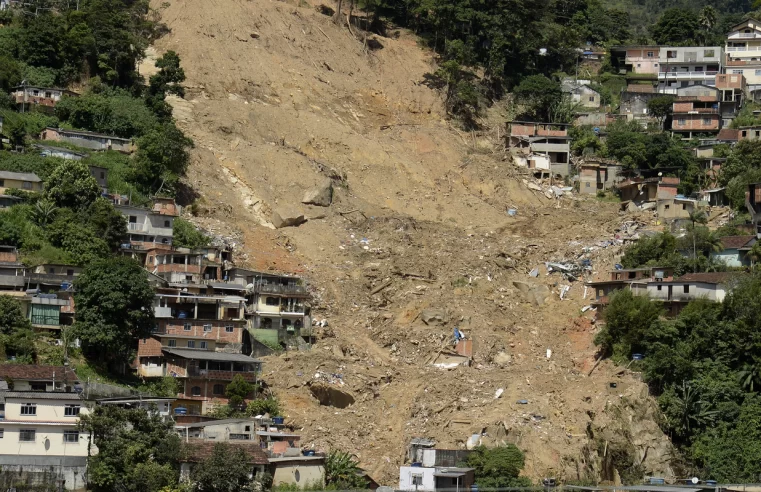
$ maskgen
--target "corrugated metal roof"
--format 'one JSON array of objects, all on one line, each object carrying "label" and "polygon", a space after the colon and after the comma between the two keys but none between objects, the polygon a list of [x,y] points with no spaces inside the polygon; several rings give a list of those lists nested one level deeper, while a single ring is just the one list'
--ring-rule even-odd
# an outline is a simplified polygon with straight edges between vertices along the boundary
[{"label": "corrugated metal roof", "polygon": [[81,399],[80,393],[72,392],[45,392],[23,391],[5,391],[2,395],[6,400],[10,398],[19,399],[42,399],[65,400],[74,400]]},{"label": "corrugated metal roof", "polygon": [[25,181],[36,182],[40,182],[42,181],[36,174],[32,173],[23,173],[7,171],[0,171],[0,179],[7,179]]}]

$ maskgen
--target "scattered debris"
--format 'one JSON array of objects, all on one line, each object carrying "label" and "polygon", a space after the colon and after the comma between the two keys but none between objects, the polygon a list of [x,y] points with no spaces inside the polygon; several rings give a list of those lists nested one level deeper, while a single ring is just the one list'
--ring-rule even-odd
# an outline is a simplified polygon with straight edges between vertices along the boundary
[{"label": "scattered debris", "polygon": [[502,395],[504,393],[504,389],[503,388],[499,388],[495,393],[494,399],[499,399]]}]

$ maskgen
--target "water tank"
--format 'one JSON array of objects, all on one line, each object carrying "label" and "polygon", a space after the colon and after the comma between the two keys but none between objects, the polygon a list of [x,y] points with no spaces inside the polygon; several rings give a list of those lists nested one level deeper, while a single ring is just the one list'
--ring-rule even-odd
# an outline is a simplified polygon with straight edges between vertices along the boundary
[{"label": "water tank", "polygon": [[187,409],[184,407],[176,407],[174,410],[175,415],[186,415],[187,413]]}]

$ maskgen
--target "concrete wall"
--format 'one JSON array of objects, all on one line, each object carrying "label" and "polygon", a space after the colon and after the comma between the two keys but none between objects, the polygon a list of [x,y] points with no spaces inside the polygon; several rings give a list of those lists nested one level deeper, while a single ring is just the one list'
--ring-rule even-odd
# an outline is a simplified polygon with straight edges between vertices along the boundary
[{"label": "concrete wall", "polygon": [[748,261],[744,261],[744,255],[739,250],[735,249],[728,249],[721,252],[712,252],[711,255],[712,258],[724,264],[729,267],[741,267],[745,265],[749,265],[751,263]]},{"label": "concrete wall", "polygon": [[[406,491],[433,492],[435,489],[435,478],[434,476],[435,468],[429,467],[418,467],[402,466],[400,469],[399,491]],[[413,475],[422,475],[422,485],[413,485]]]},{"label": "concrete wall", "polygon": [[659,218],[664,219],[672,219],[685,218],[689,217],[689,213],[693,211],[695,207],[695,203],[690,201],[669,199],[670,200],[658,200],[657,209]]},{"label": "concrete wall", "polygon": [[63,480],[64,490],[81,491],[86,490],[86,457],[77,458],[65,457],[33,457],[0,455],[0,490],[9,490],[15,486],[19,490],[25,490],[18,485],[22,484],[30,486],[47,486],[54,490]]},{"label": "concrete wall", "polygon": [[[674,282],[660,284],[652,283],[648,284],[647,290],[647,294],[653,299],[665,301],[668,300],[675,300],[686,301],[698,299],[705,299],[715,302],[723,302],[726,292],[725,287],[721,285],[698,282]],[[684,285],[689,286],[689,292],[684,292]],[[669,298],[669,288],[671,288],[671,294]]]},{"label": "concrete wall", "polygon": [[273,470],[273,486],[277,486],[283,484],[297,485],[301,488],[317,485],[322,486],[324,483],[324,478],[325,470],[322,462],[316,460],[312,463],[294,461],[271,463]]}]

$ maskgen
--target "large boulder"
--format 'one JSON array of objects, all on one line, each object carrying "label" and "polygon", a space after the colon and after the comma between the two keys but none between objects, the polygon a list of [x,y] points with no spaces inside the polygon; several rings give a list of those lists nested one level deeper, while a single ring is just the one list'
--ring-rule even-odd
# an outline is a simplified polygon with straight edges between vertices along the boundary
[{"label": "large boulder", "polygon": [[327,179],[316,187],[306,191],[302,200],[302,203],[325,207],[330,206],[332,202],[333,190],[331,179]]},{"label": "large boulder", "polygon": [[441,325],[445,324],[447,320],[447,316],[445,311],[441,309],[426,309],[421,312],[421,318],[423,322],[427,325]]},{"label": "large boulder", "polygon": [[300,211],[292,207],[283,206],[285,207],[279,207],[273,210],[272,217],[272,223],[276,229],[287,227],[297,226],[307,221],[306,220],[305,215]]}]

